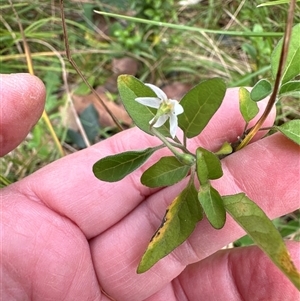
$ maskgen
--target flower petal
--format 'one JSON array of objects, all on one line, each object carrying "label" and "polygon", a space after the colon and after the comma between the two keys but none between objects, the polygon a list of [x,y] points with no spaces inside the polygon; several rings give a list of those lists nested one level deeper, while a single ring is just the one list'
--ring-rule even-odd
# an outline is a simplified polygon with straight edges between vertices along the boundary
[{"label": "flower petal", "polygon": [[174,111],[175,115],[179,115],[183,113],[184,111],[183,107],[180,104],[177,100],[174,100],[170,99],[170,101],[173,105],[173,113]]},{"label": "flower petal", "polygon": [[135,98],[135,102],[136,101],[141,104],[150,107],[158,109],[161,103],[161,100],[159,98],[153,97],[137,97],[139,98]]},{"label": "flower petal", "polygon": [[160,98],[162,100],[167,100],[168,98],[166,94],[161,89],[154,85],[150,84],[144,84],[149,87],[154,91],[158,98]]},{"label": "flower petal", "polygon": [[161,116],[160,116],[156,122],[153,126],[153,127],[157,127],[157,128],[163,125],[167,120],[169,116],[167,115],[163,115]]},{"label": "flower petal", "polygon": [[178,125],[178,119],[176,115],[171,114],[170,117],[170,133],[172,138],[174,139],[175,137]]}]

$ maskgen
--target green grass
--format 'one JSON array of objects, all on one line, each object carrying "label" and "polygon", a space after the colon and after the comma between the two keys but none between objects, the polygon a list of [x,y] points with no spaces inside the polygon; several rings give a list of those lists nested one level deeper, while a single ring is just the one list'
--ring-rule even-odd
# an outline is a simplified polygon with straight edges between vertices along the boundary
[{"label": "green grass", "polygon": [[[106,82],[114,74],[111,66],[113,58],[134,57],[139,63],[137,78],[160,85],[177,81],[193,84],[211,77],[224,77],[228,86],[245,85],[253,85],[259,78],[271,78],[269,66],[271,52],[279,39],[273,35],[284,31],[287,5],[257,8],[255,6],[265,1],[218,1],[208,0],[186,8],[180,7],[177,0],[155,1],[155,8],[151,7],[152,1],[114,1],[96,2],[65,1],[65,11],[69,42],[73,58],[87,79],[96,87]],[[14,1],[14,6],[20,18],[31,51],[35,73],[43,80],[47,88],[47,98],[46,109],[58,136],[64,146],[67,131],[61,111],[68,106],[65,85],[68,85],[71,92],[80,90],[89,93],[83,86],[81,79],[65,58],[63,36],[59,4],[55,2],[33,0],[27,3],[20,1]],[[58,158],[59,155],[44,123],[40,121],[32,132],[18,148],[0,161],[0,172],[11,182],[16,181]],[[17,19],[9,5],[5,3],[0,5],[2,13],[0,29],[1,35],[0,41],[1,73],[27,72],[26,62],[22,47],[22,41]],[[200,33],[133,22],[94,14],[93,9],[119,14],[123,14],[185,26],[214,30],[243,31],[247,36],[231,36],[219,34]],[[279,102],[279,123],[295,116],[299,119],[299,105],[292,99]],[[265,37],[246,37],[252,32],[264,32]],[[103,133],[106,138],[111,131],[102,128],[98,131]],[[300,21],[299,8],[295,17],[295,23]],[[100,29],[103,22],[106,26],[104,34]],[[67,82],[62,81],[64,73],[68,74]],[[117,94],[111,97],[117,100]]]}]

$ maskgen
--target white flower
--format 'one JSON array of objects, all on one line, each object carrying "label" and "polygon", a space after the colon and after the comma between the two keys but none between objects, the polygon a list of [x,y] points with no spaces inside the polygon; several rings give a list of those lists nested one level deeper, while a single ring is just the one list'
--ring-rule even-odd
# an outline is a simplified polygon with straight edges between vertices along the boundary
[{"label": "white flower", "polygon": [[[139,97],[135,99],[138,102],[149,107],[158,109],[156,116],[148,123],[155,127],[160,127],[166,122],[169,117],[170,119],[170,133],[173,139],[175,137],[178,124],[178,120],[177,115],[183,113],[183,108],[177,100],[169,99],[165,93],[161,89],[154,85],[150,84],[145,84],[153,90],[158,97]],[[155,121],[154,125],[152,123]]]}]

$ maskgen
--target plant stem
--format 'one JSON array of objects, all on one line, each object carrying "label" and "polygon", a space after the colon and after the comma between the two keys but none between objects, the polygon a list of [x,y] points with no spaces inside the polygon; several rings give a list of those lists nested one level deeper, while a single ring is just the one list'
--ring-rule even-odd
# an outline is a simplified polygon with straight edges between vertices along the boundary
[{"label": "plant stem", "polygon": [[271,111],[276,101],[277,95],[281,82],[282,73],[284,68],[288,52],[289,43],[291,35],[296,0],[291,0],[287,19],[287,23],[283,40],[282,48],[276,78],[274,85],[273,91],[271,95],[265,110],[262,115],[257,122],[246,136],[242,141],[236,148],[235,151],[237,151],[248,145],[248,144],[256,134],[261,127],[264,122]]},{"label": "plant stem", "polygon": [[169,148],[172,153],[176,156],[178,155],[178,152],[177,151],[171,143],[158,131],[153,127],[150,127],[151,130],[154,135],[162,141],[165,145],[166,146]]}]

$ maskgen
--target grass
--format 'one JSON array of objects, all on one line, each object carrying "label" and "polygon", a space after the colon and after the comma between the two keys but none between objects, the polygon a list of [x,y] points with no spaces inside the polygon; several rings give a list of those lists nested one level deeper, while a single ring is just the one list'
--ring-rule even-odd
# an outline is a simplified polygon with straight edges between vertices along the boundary
[{"label": "grass", "polygon": [[[73,58],[89,82],[95,87],[102,85],[113,75],[112,64],[113,59],[127,56],[139,61],[139,68],[136,76],[142,80],[161,85],[178,81],[184,83],[195,84],[204,79],[215,77],[224,77],[228,86],[253,85],[261,78],[271,78],[269,63],[271,53],[279,38],[273,36],[284,31],[287,5],[256,8],[262,1],[233,1],[205,0],[196,5],[185,7],[179,6],[177,0],[155,1],[155,7],[151,6],[151,1],[101,1],[101,5],[96,1],[87,2],[73,1],[65,1],[65,11],[69,42]],[[21,22],[30,48],[35,74],[43,80],[47,89],[46,111],[57,135],[66,152],[77,151],[66,140],[68,130],[63,113],[70,104],[68,100],[71,92],[83,94],[89,93],[79,76],[65,59],[63,36],[59,5],[55,2],[33,0],[27,3],[15,0],[13,4]],[[58,159],[60,155],[50,135],[48,126],[41,119],[24,142],[16,149],[0,160],[0,186],[4,187],[7,183],[17,181],[54,160]],[[1,42],[0,52],[2,73],[28,72],[17,18],[8,3],[1,3],[2,14],[0,18]],[[187,30],[162,27],[93,14],[93,9],[171,23],[180,26],[247,33],[243,36],[233,36],[218,34],[191,32]],[[281,99],[278,105],[278,124],[300,116],[299,98]],[[111,136],[111,128],[98,128],[98,137],[95,141]],[[295,24],[300,22],[299,7],[295,16]],[[253,33],[265,33],[264,37],[249,36]],[[295,214],[291,220],[299,221],[299,214]],[[110,98],[117,99],[116,92]]]}]

